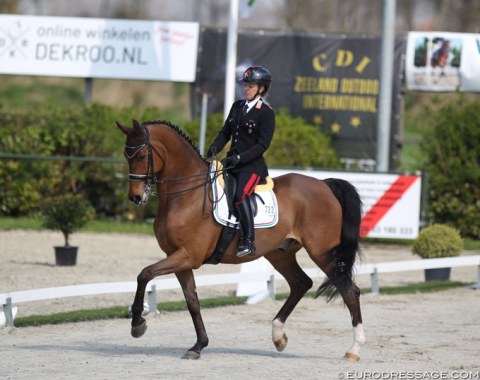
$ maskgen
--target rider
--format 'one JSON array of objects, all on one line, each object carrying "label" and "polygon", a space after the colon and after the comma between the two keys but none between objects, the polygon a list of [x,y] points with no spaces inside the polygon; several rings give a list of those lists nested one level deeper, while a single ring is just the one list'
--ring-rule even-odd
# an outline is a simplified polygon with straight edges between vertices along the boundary
[{"label": "rider", "polygon": [[247,69],[243,76],[245,98],[234,102],[225,123],[207,152],[207,157],[211,157],[221,151],[230,139],[232,139],[231,146],[223,163],[224,167],[235,177],[237,184],[235,195],[235,203],[243,233],[243,240],[239,243],[236,255],[240,257],[250,254],[255,256],[255,244],[254,217],[249,198],[253,193],[256,185],[268,176],[268,170],[263,155],[270,145],[275,130],[275,114],[271,107],[266,104],[263,99],[267,94],[271,83],[271,75],[268,69],[261,66],[252,66]]}]

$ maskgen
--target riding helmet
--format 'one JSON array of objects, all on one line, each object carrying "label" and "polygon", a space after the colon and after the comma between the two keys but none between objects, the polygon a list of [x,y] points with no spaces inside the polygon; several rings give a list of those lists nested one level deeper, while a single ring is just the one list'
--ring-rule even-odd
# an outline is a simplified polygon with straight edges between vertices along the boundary
[{"label": "riding helmet", "polygon": [[269,89],[272,80],[270,71],[264,67],[260,66],[252,66],[247,68],[243,76],[243,81],[247,83],[253,83],[265,86],[265,93],[267,93]]}]

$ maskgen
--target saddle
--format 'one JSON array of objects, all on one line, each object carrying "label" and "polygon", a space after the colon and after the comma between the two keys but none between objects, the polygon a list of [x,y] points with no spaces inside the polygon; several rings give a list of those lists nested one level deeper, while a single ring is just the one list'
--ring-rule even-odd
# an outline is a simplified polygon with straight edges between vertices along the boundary
[{"label": "saddle", "polygon": [[[224,171],[222,177],[224,183],[223,188],[227,201],[230,216],[235,214],[234,198],[236,190],[237,182],[234,176],[229,173],[230,172]],[[261,180],[255,188],[254,192],[251,197],[248,197],[254,217],[258,215],[258,206],[257,200],[264,204],[266,204],[260,194],[262,191],[266,191],[273,190],[273,180],[269,177]]]},{"label": "saddle", "polygon": [[[260,182],[255,188],[254,192],[250,198],[251,206],[255,219],[255,228],[266,228],[274,226],[278,219],[278,208],[275,195],[273,191],[274,183],[269,176]],[[235,211],[234,198],[236,187],[236,178],[225,170],[222,176],[218,176],[213,186],[213,193],[215,205],[214,212],[215,219],[222,225],[232,224],[237,226],[238,222]],[[222,164],[215,160],[212,164],[212,174],[222,170]],[[259,208],[259,204],[264,206],[260,212]]]},{"label": "saddle", "polygon": [[[214,207],[213,214],[216,221],[224,226],[213,255],[204,262],[206,264],[219,264],[224,253],[235,236],[236,230],[240,228],[239,222],[236,216],[234,202],[234,198],[236,187],[236,180],[232,175],[225,171],[222,176],[216,176],[216,172],[222,170],[222,164],[217,161],[213,161],[211,168],[211,172],[213,181],[213,199]],[[278,207],[273,189],[274,182],[269,176],[265,180],[260,182],[255,189],[253,195],[249,197],[251,204],[255,220],[255,228],[264,228],[273,227],[278,221]],[[263,206],[260,211],[259,204]]]}]

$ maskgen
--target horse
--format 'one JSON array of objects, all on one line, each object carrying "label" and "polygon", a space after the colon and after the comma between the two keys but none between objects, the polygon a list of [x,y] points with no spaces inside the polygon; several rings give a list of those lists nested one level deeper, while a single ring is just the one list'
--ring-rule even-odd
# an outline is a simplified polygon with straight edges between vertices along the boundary
[{"label": "horse", "polygon": [[[132,119],[133,129],[116,122],[117,126],[126,136],[124,155],[128,161],[129,175],[128,199],[137,205],[146,204],[154,185],[158,199],[158,208],[154,222],[153,229],[160,248],[166,253],[166,258],[144,268],[137,277],[137,287],[132,308],[131,335],[136,338],[140,337],[146,332],[146,321],[142,316],[146,286],[148,282],[158,276],[174,273],[181,286],[196,333],[196,343],[183,354],[183,359],[200,359],[201,351],[208,345],[209,341],[201,313],[193,271],[203,265],[213,253],[223,227],[213,219],[212,212],[215,203],[212,198],[212,180],[210,174],[210,162],[203,158],[193,142],[179,127],[168,121],[152,121],[141,123]],[[340,179],[321,180],[298,174],[291,173],[273,178],[280,218],[276,226],[256,231],[256,256],[236,257],[237,234],[225,252],[220,264],[239,264],[265,257],[286,280],[290,289],[289,296],[272,321],[272,340],[277,350],[282,351],[286,348],[288,339],[284,329],[285,322],[303,296],[313,286],[313,282],[297,263],[296,254],[303,246],[313,262],[327,275],[315,295],[328,294],[327,301],[339,293],[350,312],[354,335],[353,343],[344,356],[348,361],[358,361],[360,348],[366,343],[360,307],[360,291],[353,279],[353,268],[356,256],[360,255],[359,242],[362,203],[354,186],[348,182]]]},{"label": "horse", "polygon": [[432,55],[431,60],[431,64],[432,68],[439,67],[443,69],[446,65],[448,61],[449,54],[450,48],[450,41],[448,40],[441,40],[441,45]]}]

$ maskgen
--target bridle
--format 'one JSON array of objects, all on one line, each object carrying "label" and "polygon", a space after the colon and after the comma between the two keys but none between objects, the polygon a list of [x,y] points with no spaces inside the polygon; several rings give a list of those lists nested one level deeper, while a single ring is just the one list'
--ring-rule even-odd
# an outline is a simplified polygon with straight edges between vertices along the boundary
[{"label": "bridle", "polygon": [[[210,170],[197,174],[187,176],[164,179],[158,179],[155,173],[153,152],[155,151],[160,159],[165,163],[164,159],[152,145],[150,141],[150,135],[148,130],[145,126],[143,129],[144,130],[146,142],[143,144],[135,146],[131,146],[125,145],[125,157],[129,160],[133,158],[141,151],[147,147],[148,153],[148,157],[147,170],[146,174],[139,174],[129,173],[127,178],[131,181],[145,181],[145,191],[147,198],[151,195],[171,195],[183,193],[202,187],[205,187],[205,193],[204,198],[206,198],[208,184],[212,184],[218,176],[222,174],[224,169],[216,170]],[[152,185],[158,185],[177,182],[198,177],[206,177],[201,183],[178,191],[162,192],[152,192]],[[134,151],[130,155],[128,151]],[[198,179],[200,182],[201,178]]]},{"label": "bridle", "polygon": [[[125,149],[124,153],[127,159],[129,160],[133,158],[142,150],[146,147],[148,148],[148,160],[147,173],[143,175],[130,173],[128,175],[128,179],[132,181],[145,181],[149,184],[159,184],[163,182],[157,179],[155,173],[154,169],[153,152],[153,148],[150,142],[150,136],[147,128],[144,128],[146,140],[146,143],[139,145],[135,146],[131,146],[125,145]],[[128,155],[128,150],[134,150],[133,154]],[[160,155],[158,156],[163,160]]]}]

